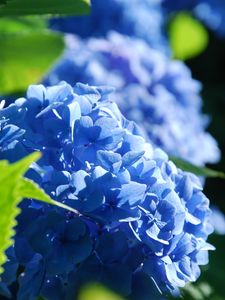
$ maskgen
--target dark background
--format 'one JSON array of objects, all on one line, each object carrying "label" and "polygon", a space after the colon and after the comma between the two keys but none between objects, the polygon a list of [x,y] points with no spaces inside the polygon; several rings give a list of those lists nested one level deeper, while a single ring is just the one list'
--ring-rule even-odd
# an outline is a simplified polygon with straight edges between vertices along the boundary
[{"label": "dark background", "polygon": [[[206,50],[199,56],[185,62],[191,68],[193,77],[202,82],[203,86],[202,95],[204,102],[203,111],[211,117],[211,122],[208,128],[208,130],[215,138],[218,142],[221,153],[221,161],[216,165],[210,165],[209,167],[225,172],[225,39],[221,39],[215,36],[215,33],[209,32],[209,44]],[[202,274],[199,281],[195,284],[197,286],[202,283],[208,282],[213,288],[213,294],[206,300],[225,300],[225,236],[212,235],[208,241],[216,247],[216,251],[212,251],[210,254],[210,261],[208,266],[203,268],[206,270]],[[204,191],[212,203],[215,204],[225,213],[225,180],[217,178],[207,178]],[[189,296],[185,296],[184,299],[189,300]]]},{"label": "dark background", "polygon": [[[202,95],[204,102],[203,111],[211,117],[211,121],[208,130],[215,138],[218,142],[221,153],[221,161],[216,165],[209,167],[225,172],[225,39],[217,38],[213,32],[209,32],[209,44],[206,50],[199,56],[185,62],[191,68],[193,77],[202,82],[203,86]],[[212,202],[216,204],[225,212],[225,197],[224,193],[225,181],[221,179],[213,179],[211,178],[206,180],[205,192]]]}]

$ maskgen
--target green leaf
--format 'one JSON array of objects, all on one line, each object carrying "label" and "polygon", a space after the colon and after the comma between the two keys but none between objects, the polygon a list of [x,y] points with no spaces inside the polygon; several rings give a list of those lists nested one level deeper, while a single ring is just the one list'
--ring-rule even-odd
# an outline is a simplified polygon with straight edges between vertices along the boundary
[{"label": "green leaf", "polygon": [[210,177],[219,178],[225,179],[225,173],[218,171],[205,167],[199,167],[190,163],[187,161],[180,158],[170,156],[170,160],[174,162],[176,166],[184,171],[190,172],[198,176]]},{"label": "green leaf", "polygon": [[18,190],[19,194],[23,196],[23,198],[31,198],[37,200],[53,205],[57,206],[64,209],[69,210],[73,212],[78,215],[80,215],[80,213],[76,210],[60,202],[53,200],[34,182],[26,178],[22,178],[19,183]]},{"label": "green leaf", "polygon": [[112,292],[108,289],[99,284],[92,284],[85,286],[81,291],[78,297],[78,300],[119,300],[123,300],[123,298],[122,298],[114,293],[115,292]]},{"label": "green leaf", "polygon": [[18,205],[23,198],[30,198],[42,201],[46,203],[60,207],[72,211],[78,215],[80,215],[79,212],[63,204],[53,200],[41,189],[33,181],[23,178],[23,174],[24,175],[31,164],[33,162],[40,158],[40,153],[34,153],[15,163],[10,165],[7,161],[0,161],[0,209],[1,213],[0,224],[0,275],[3,271],[2,265],[6,262],[5,250],[10,247],[13,243],[14,228],[16,225],[16,218],[20,211]]},{"label": "green leaf", "polygon": [[0,59],[1,63],[0,74],[0,94],[16,93],[17,92],[26,90],[27,86],[32,83],[37,82],[41,79],[43,75],[59,56],[62,52],[64,47],[63,37],[55,33],[46,31],[41,33],[35,32],[26,33],[19,35],[8,35],[0,37]]},{"label": "green leaf", "polygon": [[64,0],[66,1],[58,0],[11,0],[4,5],[5,6],[0,7],[0,16],[15,15],[30,15],[39,14],[37,15],[44,14],[55,14],[76,15],[81,15],[89,13],[90,1],[88,0]]},{"label": "green leaf", "polygon": [[204,26],[200,22],[195,19],[189,14],[185,12],[181,12],[174,17],[171,22],[169,28],[169,38],[174,57],[178,59],[185,60],[194,57],[198,55],[205,50],[209,42],[209,38],[208,33]]},{"label": "green leaf", "polygon": [[26,178],[22,178],[19,183],[18,186],[18,192],[21,196],[22,194],[24,198],[31,198],[33,199],[40,200],[49,204],[52,204],[52,200],[37,184],[30,180]]},{"label": "green leaf", "polygon": [[1,213],[0,224],[0,275],[3,271],[2,265],[6,262],[5,250],[13,243],[12,238],[14,234],[14,228],[16,224],[15,218],[19,214],[20,210],[17,206],[21,200],[22,196],[18,194],[17,189],[18,183],[32,162],[38,159],[41,156],[37,153],[34,153],[29,156],[18,162],[10,165],[5,161],[1,161],[0,164],[0,209]]},{"label": "green leaf", "polygon": [[47,18],[43,16],[42,17],[38,16],[32,16],[20,17],[14,16],[16,17],[10,17],[0,18],[0,32],[1,36],[4,35],[14,34],[22,35],[20,34],[30,33],[36,31],[40,31],[38,32],[45,30],[47,27]]}]

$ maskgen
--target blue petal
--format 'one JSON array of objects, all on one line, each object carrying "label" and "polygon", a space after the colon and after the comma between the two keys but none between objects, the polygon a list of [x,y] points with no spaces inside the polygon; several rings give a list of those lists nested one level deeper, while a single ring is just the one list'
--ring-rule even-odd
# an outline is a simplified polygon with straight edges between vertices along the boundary
[{"label": "blue petal", "polygon": [[130,151],[126,153],[123,157],[123,165],[124,167],[128,167],[133,164],[141,158],[145,152],[143,151],[138,152],[136,151]]},{"label": "blue petal", "polygon": [[97,153],[97,158],[99,161],[101,166],[107,170],[113,172],[117,173],[119,170],[122,164],[121,155],[117,153],[115,153],[111,151],[105,151],[99,150]]},{"label": "blue petal", "polygon": [[137,205],[144,200],[144,198],[146,190],[146,186],[145,184],[141,184],[134,182],[130,182],[130,183],[122,185],[121,190],[118,196],[119,201],[118,206],[119,207],[123,206],[127,201],[131,207]]}]

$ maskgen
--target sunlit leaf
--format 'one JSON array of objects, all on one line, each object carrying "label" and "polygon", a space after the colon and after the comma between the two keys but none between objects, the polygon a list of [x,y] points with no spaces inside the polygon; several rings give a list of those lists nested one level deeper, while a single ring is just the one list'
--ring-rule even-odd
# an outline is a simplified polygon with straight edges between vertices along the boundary
[{"label": "sunlit leaf", "polygon": [[107,289],[101,285],[97,284],[92,284],[85,286],[81,291],[78,297],[78,300],[125,300],[111,291]]},{"label": "sunlit leaf", "polygon": [[79,215],[79,212],[76,210],[60,202],[55,201],[50,198],[36,183],[28,179],[24,178],[22,178],[18,184],[18,191],[20,195],[23,195],[23,198],[30,198],[44,202],[49,204],[58,206],[58,207],[66,209],[71,211]]},{"label": "sunlit leaf", "polygon": [[0,18],[0,35],[18,34],[19,35],[36,31],[42,31],[46,29],[47,25],[47,21],[46,17],[42,16],[43,17],[37,16],[31,16],[19,17],[15,16],[13,17],[6,17]]},{"label": "sunlit leaf", "polygon": [[1,213],[0,224],[0,275],[3,271],[2,265],[6,262],[6,258],[5,251],[13,244],[14,228],[16,225],[16,218],[20,211],[18,205],[23,198],[29,198],[34,199],[72,211],[77,214],[79,214],[77,211],[63,204],[53,200],[35,183],[33,181],[23,178],[23,174],[24,175],[31,164],[32,163],[40,158],[40,153],[34,153],[17,162],[10,165],[7,161],[0,161],[0,209]]},{"label": "sunlit leaf", "polygon": [[205,50],[208,44],[209,40],[208,32],[203,25],[189,14],[184,12],[181,12],[174,17],[171,22],[169,28],[169,36],[170,42],[174,57],[178,59],[185,60],[194,57],[198,55]]},{"label": "sunlit leaf", "polygon": [[170,160],[172,160],[176,165],[176,166],[184,171],[190,172],[198,176],[210,177],[221,178],[225,179],[225,173],[218,171],[205,167],[199,167],[188,162],[187,161],[177,157],[172,157],[171,155]]},{"label": "sunlit leaf", "polygon": [[59,56],[62,52],[64,47],[63,38],[58,34],[45,31],[47,32],[32,32],[19,35],[8,35],[0,37],[0,59],[1,63],[0,74],[0,94],[6,94],[25,90],[29,84],[37,82],[41,79],[43,75]]},{"label": "sunlit leaf", "polygon": [[18,162],[10,165],[5,161],[0,161],[0,209],[1,213],[0,224],[0,275],[3,271],[2,265],[6,262],[5,250],[13,243],[12,238],[14,234],[14,228],[16,224],[15,218],[19,214],[20,210],[17,206],[21,200],[22,196],[17,190],[18,183],[32,162],[38,159],[41,156],[37,153],[34,153],[29,156]]}]

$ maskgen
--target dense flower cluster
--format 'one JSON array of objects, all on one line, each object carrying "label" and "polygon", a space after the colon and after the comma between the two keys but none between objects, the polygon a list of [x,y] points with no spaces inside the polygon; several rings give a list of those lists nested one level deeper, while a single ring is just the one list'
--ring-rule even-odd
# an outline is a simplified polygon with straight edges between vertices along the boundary
[{"label": "dense flower cluster", "polygon": [[104,6],[101,0],[92,0],[91,3],[92,7],[90,16],[76,17],[54,18],[50,22],[50,27],[56,30],[76,34],[84,38],[91,36],[105,36],[110,30],[114,30],[123,34],[131,36],[135,36],[143,39],[155,48],[160,49],[164,52],[169,52],[168,47],[163,28],[163,15],[161,5],[161,0],[141,0],[143,1],[135,0],[110,0],[104,1]]},{"label": "dense flower cluster", "polygon": [[163,0],[163,5],[169,12],[184,10],[192,11],[196,17],[203,21],[210,29],[216,31],[219,36],[224,37],[225,37],[225,4],[224,0],[187,0],[181,1],[167,0]]},{"label": "dense flower cluster", "polygon": [[[5,266],[6,270],[0,284],[0,293],[6,296],[16,291],[18,300],[34,300],[40,295],[49,300],[74,299],[77,291],[82,284],[91,280],[103,282],[126,296],[147,278],[152,287],[156,286],[164,293],[175,292],[187,282],[196,280],[200,273],[199,265],[207,264],[208,250],[212,248],[206,241],[211,231],[209,201],[202,192],[201,185],[195,176],[178,170],[163,151],[152,147],[140,134],[137,126],[123,117],[115,103],[108,100],[109,88],[95,87],[79,84],[73,88],[65,82],[47,89],[42,85],[30,86],[26,98],[20,98],[8,107],[0,110],[0,159],[5,158],[14,161],[35,150],[42,151],[43,156],[37,163],[33,164],[27,174],[55,199],[67,204],[76,209],[77,213],[65,211],[29,200],[22,202],[22,212],[18,219],[19,224],[16,230],[15,246],[8,251],[9,260]],[[154,295],[149,299],[157,299]]]},{"label": "dense flower cluster", "polygon": [[98,39],[92,38],[84,41],[72,36],[67,36],[67,50],[62,58],[44,80],[45,84],[55,84],[64,79],[70,83],[80,81],[94,85],[107,84],[116,87],[117,91],[112,98],[116,101],[126,118],[136,121],[143,129],[151,142],[165,150],[169,154],[179,156],[196,164],[203,165],[207,162],[216,162],[220,156],[216,141],[205,130],[209,119],[201,113],[202,100],[200,96],[201,84],[192,79],[189,69],[181,62],[169,60],[166,56],[151,48],[142,40],[126,37],[112,31],[106,39]]}]

